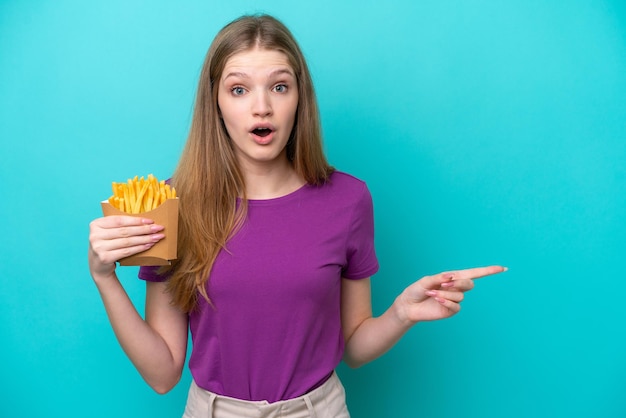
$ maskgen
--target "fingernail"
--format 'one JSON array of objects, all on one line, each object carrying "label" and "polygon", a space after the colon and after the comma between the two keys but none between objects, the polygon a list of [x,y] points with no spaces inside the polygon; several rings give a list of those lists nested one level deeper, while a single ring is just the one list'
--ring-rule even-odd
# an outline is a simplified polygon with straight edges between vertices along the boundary
[{"label": "fingernail", "polygon": [[436,291],[430,290],[428,291],[426,291],[425,294],[432,297],[437,295]]},{"label": "fingernail", "polygon": [[454,285],[454,283],[452,282],[446,282],[441,284],[441,287],[447,287],[445,288],[453,287]]},{"label": "fingernail", "polygon": [[156,242],[162,239],[166,235],[162,234],[155,234],[151,236],[151,240],[154,242]]},{"label": "fingernail", "polygon": [[155,232],[162,231],[164,228],[164,226],[160,225],[153,225],[150,227],[151,231]]},{"label": "fingernail", "polygon": [[442,298],[436,297],[434,299],[438,302],[442,304],[446,301]]},{"label": "fingernail", "polygon": [[155,222],[151,219],[145,218],[142,218],[142,223],[145,224],[152,224]]}]

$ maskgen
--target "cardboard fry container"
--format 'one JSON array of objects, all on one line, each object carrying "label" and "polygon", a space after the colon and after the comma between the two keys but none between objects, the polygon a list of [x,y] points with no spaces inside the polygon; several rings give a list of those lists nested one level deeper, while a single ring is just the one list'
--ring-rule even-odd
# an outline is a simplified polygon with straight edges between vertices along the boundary
[{"label": "cardboard fry container", "polygon": [[149,249],[140,253],[119,260],[120,265],[125,266],[155,266],[170,265],[172,260],[177,258],[178,211],[179,202],[177,197],[172,199],[168,199],[154,210],[138,214],[129,214],[119,210],[114,207],[107,201],[102,201],[101,204],[104,216],[122,215],[152,219],[156,224],[165,226],[163,232],[166,236]]}]

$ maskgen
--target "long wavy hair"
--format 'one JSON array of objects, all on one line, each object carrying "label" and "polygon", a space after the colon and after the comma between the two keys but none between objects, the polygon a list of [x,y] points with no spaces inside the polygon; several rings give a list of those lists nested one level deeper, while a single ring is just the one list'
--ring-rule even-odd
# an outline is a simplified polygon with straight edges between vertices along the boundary
[{"label": "long wavy hair", "polygon": [[283,52],[296,75],[299,99],[293,130],[286,146],[287,157],[296,171],[308,184],[319,185],[326,181],[334,169],[328,164],[323,152],[320,123],[316,98],[310,74],[302,52],[290,31],[279,20],[267,15],[242,16],[225,26],[216,36],[207,53],[201,73],[189,135],[177,167],[172,177],[172,183],[176,188],[180,206],[179,214],[178,259],[169,269],[167,285],[174,305],[186,312],[196,309],[200,295],[211,304],[207,289],[212,267],[220,251],[226,249],[229,238],[233,236],[245,220],[247,211],[246,189],[243,176],[234,153],[233,145],[221,118],[218,105],[218,89],[223,70],[229,58],[235,54],[258,47]]}]

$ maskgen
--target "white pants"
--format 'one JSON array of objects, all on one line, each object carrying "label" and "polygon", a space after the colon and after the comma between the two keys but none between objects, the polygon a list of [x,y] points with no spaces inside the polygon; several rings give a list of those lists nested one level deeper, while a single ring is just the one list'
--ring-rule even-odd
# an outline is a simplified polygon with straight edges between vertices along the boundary
[{"label": "white pants", "polygon": [[266,401],[246,401],[219,395],[200,388],[192,381],[183,418],[330,418],[349,418],[350,416],[347,408],[344,388],[337,375],[333,373],[329,379],[321,386],[302,396],[287,400],[270,403]]}]

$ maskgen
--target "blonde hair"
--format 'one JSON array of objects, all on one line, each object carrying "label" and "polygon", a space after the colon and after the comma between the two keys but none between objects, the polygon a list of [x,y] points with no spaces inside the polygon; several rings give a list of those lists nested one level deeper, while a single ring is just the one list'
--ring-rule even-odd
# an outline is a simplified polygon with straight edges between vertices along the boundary
[{"label": "blonde hair", "polygon": [[172,179],[180,199],[178,249],[179,259],[169,270],[168,287],[173,303],[185,312],[189,312],[196,308],[199,294],[211,303],[206,289],[212,267],[220,251],[226,248],[227,242],[245,220],[247,209],[246,193],[244,179],[234,153],[232,144],[219,113],[218,102],[218,85],[227,60],[236,53],[259,47],[263,49],[280,51],[286,55],[297,79],[299,101],[293,130],[286,147],[287,155],[295,170],[308,184],[319,185],[327,181],[333,169],[327,162],[323,152],[317,103],[311,77],[302,52],[290,31],[279,20],[267,15],[242,16],[225,26],[216,36],[209,49],[202,68],[190,130],[186,144]]}]

